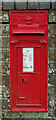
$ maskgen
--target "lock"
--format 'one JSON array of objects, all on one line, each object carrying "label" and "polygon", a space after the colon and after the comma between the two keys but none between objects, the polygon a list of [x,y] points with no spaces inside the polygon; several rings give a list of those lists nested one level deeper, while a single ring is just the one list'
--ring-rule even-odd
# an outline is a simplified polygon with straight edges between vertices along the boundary
[{"label": "lock", "polygon": [[24,79],[22,77],[22,82],[24,82]]}]

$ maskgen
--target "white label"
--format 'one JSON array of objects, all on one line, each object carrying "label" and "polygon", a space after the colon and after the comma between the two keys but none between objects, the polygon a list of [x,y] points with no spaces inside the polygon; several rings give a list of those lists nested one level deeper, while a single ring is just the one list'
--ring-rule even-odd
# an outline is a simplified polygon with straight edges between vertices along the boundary
[{"label": "white label", "polygon": [[33,67],[33,48],[23,48],[23,72],[33,72],[34,68]]}]

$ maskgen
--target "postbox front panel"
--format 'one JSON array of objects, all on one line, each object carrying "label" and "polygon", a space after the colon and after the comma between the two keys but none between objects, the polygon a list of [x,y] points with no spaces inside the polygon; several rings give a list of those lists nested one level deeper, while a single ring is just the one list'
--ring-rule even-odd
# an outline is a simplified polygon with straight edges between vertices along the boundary
[{"label": "postbox front panel", "polygon": [[[47,111],[47,54],[48,44],[47,27],[48,23],[47,19],[47,11],[10,11],[10,85],[11,95],[10,99],[11,103],[11,110],[14,111]],[[41,16],[42,14],[42,18],[41,20]]]}]

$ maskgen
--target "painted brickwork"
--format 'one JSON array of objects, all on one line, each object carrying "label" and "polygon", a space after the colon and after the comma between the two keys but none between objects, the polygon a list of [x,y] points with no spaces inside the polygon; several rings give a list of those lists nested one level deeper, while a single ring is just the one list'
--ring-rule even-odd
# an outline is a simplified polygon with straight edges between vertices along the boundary
[{"label": "painted brickwork", "polygon": [[[50,0],[48,3],[40,3],[33,0],[33,2],[29,2],[29,0],[25,2],[18,2],[17,4],[17,0],[14,1],[14,0],[13,0],[11,4],[11,2],[9,3],[7,2],[6,4],[3,0],[3,6],[1,0],[0,2],[0,118],[44,118],[42,119],[47,118],[51,118],[51,120],[55,119],[56,120],[56,84],[55,86],[56,82],[56,9],[55,11],[56,7],[56,0],[55,2],[50,4]],[[9,44],[9,10],[19,10],[22,9],[20,10],[26,9],[24,10],[29,9],[37,9],[35,10],[40,9],[47,9],[49,13],[48,14],[48,102],[47,100],[48,106],[48,111],[44,113],[45,112],[11,112],[10,109],[10,55],[9,51],[10,53]],[[1,109],[1,105],[2,107],[2,112]]]}]

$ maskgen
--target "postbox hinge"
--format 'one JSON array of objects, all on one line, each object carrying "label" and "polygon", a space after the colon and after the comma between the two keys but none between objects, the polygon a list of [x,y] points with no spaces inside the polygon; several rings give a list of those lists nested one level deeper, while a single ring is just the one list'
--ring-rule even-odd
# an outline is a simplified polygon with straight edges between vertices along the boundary
[{"label": "postbox hinge", "polygon": [[20,40],[13,40],[9,43],[13,43],[14,44],[18,42]]},{"label": "postbox hinge", "polygon": [[45,40],[40,40],[40,44],[41,43],[47,44],[47,41]]}]

